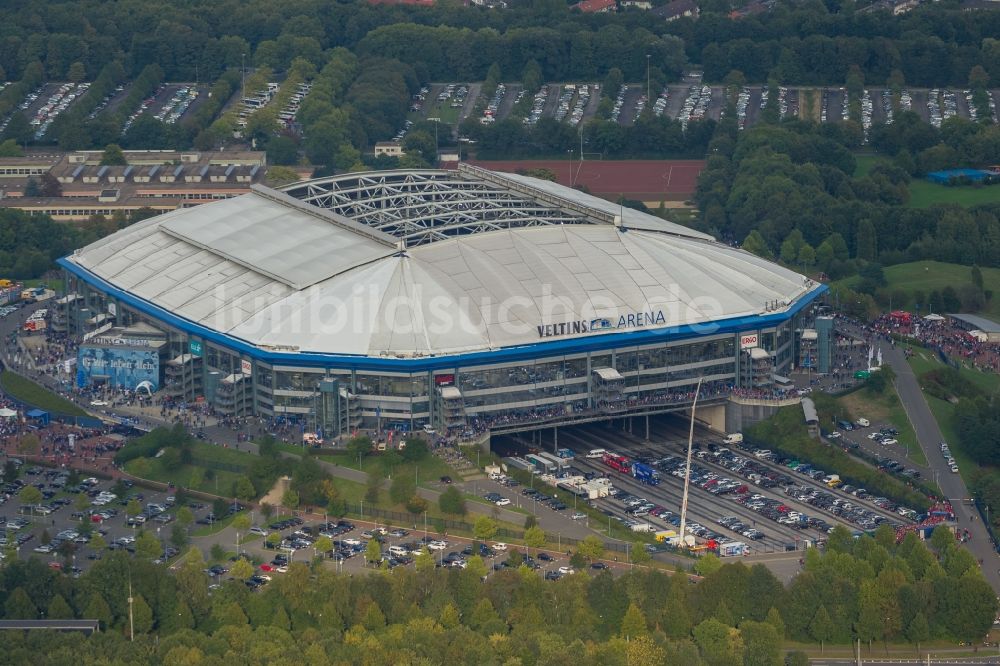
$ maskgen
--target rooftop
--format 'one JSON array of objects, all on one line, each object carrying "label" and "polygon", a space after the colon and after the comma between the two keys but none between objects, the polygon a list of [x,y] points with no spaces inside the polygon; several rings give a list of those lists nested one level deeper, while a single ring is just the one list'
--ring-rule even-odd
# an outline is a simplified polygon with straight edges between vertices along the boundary
[{"label": "rooftop", "polygon": [[1000,333],[1000,324],[994,321],[981,316],[970,314],[948,314],[949,317],[965,323],[985,333]]}]

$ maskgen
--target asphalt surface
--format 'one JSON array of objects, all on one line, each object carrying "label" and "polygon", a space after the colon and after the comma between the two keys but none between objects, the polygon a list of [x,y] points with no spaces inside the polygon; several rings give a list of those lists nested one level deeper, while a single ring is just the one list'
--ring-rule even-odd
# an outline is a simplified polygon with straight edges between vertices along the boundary
[{"label": "asphalt surface", "polygon": [[[937,481],[942,492],[952,503],[958,526],[969,530],[973,538],[964,544],[977,560],[981,560],[984,576],[994,590],[1000,595],[1000,558],[975,508],[966,501],[972,496],[960,474],[952,473],[940,452],[940,443],[946,441],[929,407],[917,380],[901,348],[884,341],[882,345],[883,362],[891,366],[896,375],[895,383],[899,398],[914,429],[917,441],[928,461],[930,472]],[[855,329],[854,333],[860,337],[861,333]]]}]

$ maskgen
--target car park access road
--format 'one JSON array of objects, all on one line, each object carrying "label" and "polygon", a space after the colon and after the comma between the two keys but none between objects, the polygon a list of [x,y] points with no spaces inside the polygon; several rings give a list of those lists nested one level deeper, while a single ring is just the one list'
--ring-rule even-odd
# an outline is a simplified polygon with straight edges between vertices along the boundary
[{"label": "car park access road", "polygon": [[[972,497],[961,475],[951,472],[940,452],[940,443],[945,441],[938,424],[928,405],[915,375],[900,348],[883,339],[881,346],[884,360],[893,370],[896,376],[895,384],[899,398],[914,429],[917,440],[927,458],[929,466],[943,494],[951,501],[959,527],[969,530],[973,537],[965,545],[977,560],[981,560],[983,573],[995,592],[1000,593],[1000,558],[975,507],[969,505],[966,500]],[[866,334],[856,329],[848,329],[850,333],[863,339]]]}]

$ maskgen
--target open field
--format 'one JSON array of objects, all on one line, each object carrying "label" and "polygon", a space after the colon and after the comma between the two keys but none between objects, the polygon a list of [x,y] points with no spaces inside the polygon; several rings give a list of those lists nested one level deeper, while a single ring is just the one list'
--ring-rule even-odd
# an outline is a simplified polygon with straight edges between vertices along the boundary
[{"label": "open field", "polygon": [[0,386],[7,393],[14,398],[37,407],[41,409],[71,416],[87,416],[86,412],[71,402],[51,392],[32,381],[10,371],[4,371],[0,376]]},{"label": "open field", "polygon": [[947,186],[929,182],[922,179],[915,179],[909,184],[910,196],[909,207],[916,208],[925,208],[935,204],[957,204],[966,207],[1000,202],[1000,185],[984,186]]},{"label": "open field", "polygon": [[[914,178],[909,185],[910,199],[907,205],[913,208],[925,208],[935,204],[955,204],[967,207],[1000,202],[1000,186],[964,186],[954,187],[932,183],[922,178]],[[867,175],[876,164],[883,161],[890,161],[886,157],[869,154],[856,155],[857,166],[853,175],[857,178]]]},{"label": "open field", "polygon": [[[926,295],[935,290],[941,290],[950,285],[956,288],[965,283],[971,283],[971,266],[926,260],[888,266],[884,270],[888,291],[902,290],[907,296],[907,301],[902,303],[894,302],[892,307],[913,310],[915,305],[913,297],[914,292],[921,291]],[[995,294],[1000,295],[1000,268],[981,268],[985,290],[991,290]],[[979,314],[1000,321],[1000,298],[994,297]],[[860,281],[860,277],[853,276],[834,283],[854,288]],[[926,303],[920,303],[921,309],[926,314]]]}]

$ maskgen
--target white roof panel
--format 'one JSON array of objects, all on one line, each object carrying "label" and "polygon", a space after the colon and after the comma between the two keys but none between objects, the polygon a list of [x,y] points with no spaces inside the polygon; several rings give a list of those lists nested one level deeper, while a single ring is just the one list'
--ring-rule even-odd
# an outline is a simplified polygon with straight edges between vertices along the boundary
[{"label": "white roof panel", "polygon": [[258,190],[250,194],[191,209],[191,214],[173,217],[161,226],[170,235],[268,275],[297,289],[302,289],[338,273],[392,254],[395,250],[395,242],[391,239],[380,240],[370,235],[371,229],[361,233],[346,219],[346,226],[332,214],[277,193],[281,199],[275,199]]},{"label": "white roof panel", "polygon": [[[638,229],[626,223],[625,229],[609,223],[561,223],[480,230],[443,237],[399,251],[390,235],[279,193],[257,190],[247,195],[150,218],[77,251],[69,260],[136,296],[187,319],[255,345],[312,352],[404,358],[490,350],[573,336],[572,328],[587,324],[586,335],[659,328],[780,311],[817,286],[801,275],[683,228]],[[558,196],[584,198],[581,193],[562,187]],[[591,330],[590,323],[605,319],[609,322]],[[416,206],[413,194],[400,205]],[[662,313],[654,322],[641,314]],[[536,188],[549,188],[540,181],[529,179]]]}]

